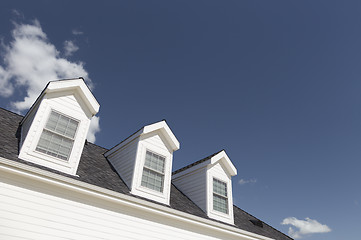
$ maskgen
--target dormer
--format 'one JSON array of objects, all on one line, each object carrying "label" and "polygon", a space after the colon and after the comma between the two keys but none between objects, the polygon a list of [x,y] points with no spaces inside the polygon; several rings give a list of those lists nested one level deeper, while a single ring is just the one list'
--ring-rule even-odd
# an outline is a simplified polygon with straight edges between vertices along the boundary
[{"label": "dormer", "polygon": [[173,152],[179,149],[180,145],[176,138],[165,121],[161,121],[150,125],[147,125],[108,151],[104,155],[110,162],[129,188],[132,194],[156,201],[165,204],[169,205],[171,182],[171,175]]},{"label": "dormer", "polygon": [[236,175],[237,171],[224,150],[223,150],[187,166],[174,172],[172,178],[173,184],[203,210],[210,218],[234,225],[232,189],[232,184],[231,177]]},{"label": "dormer", "polygon": [[84,82],[83,78],[78,79],[74,79],[54,81],[49,82],[45,88],[27,113],[20,124],[21,128],[21,136],[20,143],[19,158],[31,162],[75,176],[84,145],[88,131],[91,119],[99,110],[99,105],[94,96]]}]

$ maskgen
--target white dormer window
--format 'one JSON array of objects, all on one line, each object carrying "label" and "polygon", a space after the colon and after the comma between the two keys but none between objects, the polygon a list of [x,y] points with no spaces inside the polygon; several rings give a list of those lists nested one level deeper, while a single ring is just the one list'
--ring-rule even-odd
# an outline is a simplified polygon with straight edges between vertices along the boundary
[{"label": "white dormer window", "polygon": [[19,145],[20,149],[18,158],[27,161],[68,174],[76,175],[77,170],[88,131],[91,119],[99,111],[99,105],[82,78],[49,82],[21,122],[21,137]]},{"label": "white dormer window", "polygon": [[227,184],[224,182],[217,179],[213,178],[213,210],[218,211],[223,213],[228,214],[228,201],[227,188]]},{"label": "white dormer window", "polygon": [[57,158],[64,160],[68,160],[73,146],[75,134],[78,127],[79,121],[75,120],[60,113],[56,112],[52,110],[50,114],[46,124],[44,128],[37,146],[35,150]]},{"label": "white dormer window", "polygon": [[231,177],[236,175],[238,172],[223,149],[222,151],[218,152],[178,170],[173,173],[172,180],[176,187],[180,190],[204,211],[210,218],[231,224],[234,224],[232,191],[232,184]]},{"label": "white dormer window", "polygon": [[165,157],[159,155],[154,153],[147,150],[145,160],[142,177],[141,186],[147,187],[148,188],[159,192],[163,192],[164,182]]},{"label": "white dormer window", "polygon": [[144,127],[105,153],[104,156],[107,158],[129,188],[131,194],[152,200],[160,203],[169,205],[170,201],[171,176],[173,152],[179,149],[179,143],[165,121],[161,121]]}]

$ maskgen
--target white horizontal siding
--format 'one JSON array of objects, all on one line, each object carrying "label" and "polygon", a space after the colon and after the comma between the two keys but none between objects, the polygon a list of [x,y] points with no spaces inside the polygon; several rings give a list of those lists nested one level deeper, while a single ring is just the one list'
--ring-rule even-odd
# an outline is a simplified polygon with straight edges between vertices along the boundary
[{"label": "white horizontal siding", "polygon": [[147,239],[151,240],[162,239],[182,240],[191,239],[208,239],[212,240],[219,239],[242,239],[242,238],[214,231],[181,221],[165,219],[164,217],[134,208],[125,207],[119,204],[99,199],[93,199],[79,193],[49,185],[33,180],[16,178],[9,174],[0,174],[0,239],[105,239]]},{"label": "white horizontal siding", "polygon": [[56,104],[62,105],[65,108],[74,111],[79,111],[83,112],[84,111],[81,107],[79,102],[78,102],[74,96],[75,95],[66,95],[68,96],[63,96],[55,98],[51,98],[46,101],[57,103]]},{"label": "white horizontal siding", "polygon": [[157,149],[161,149],[159,150],[170,152],[170,150],[169,150],[160,136],[159,134],[153,133],[151,136],[147,135],[143,136],[142,138],[142,142],[146,145],[151,145]]},{"label": "white horizontal siding", "polygon": [[195,172],[191,172],[181,177],[173,179],[173,184],[179,189],[205,212],[207,211],[207,195],[206,190],[207,192],[207,187],[206,180],[207,182],[206,172],[206,168],[201,169]]},{"label": "white horizontal siding", "polygon": [[222,179],[226,179],[228,180],[230,178],[226,173],[222,166],[220,166],[222,165],[218,163],[212,167],[209,171],[217,178]]},{"label": "white horizontal siding", "polygon": [[138,139],[135,139],[135,140],[131,142],[110,156],[107,158],[130,189],[132,185],[132,180],[134,171],[134,167],[136,159],[137,149]]}]

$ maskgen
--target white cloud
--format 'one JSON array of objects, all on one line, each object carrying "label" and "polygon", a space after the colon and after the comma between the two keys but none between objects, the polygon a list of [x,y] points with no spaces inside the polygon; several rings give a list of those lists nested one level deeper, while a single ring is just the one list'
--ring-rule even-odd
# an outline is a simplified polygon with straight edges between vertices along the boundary
[{"label": "white cloud", "polygon": [[87,140],[90,142],[94,143],[96,139],[95,134],[100,131],[100,129],[99,122],[100,118],[96,116],[94,116],[91,121],[90,124],[89,130],[87,136]]},{"label": "white cloud", "polygon": [[66,56],[70,56],[75,52],[80,49],[79,48],[79,47],[75,45],[72,41],[66,40],[64,43],[64,51],[65,51],[64,55]]},{"label": "white cloud", "polygon": [[241,179],[237,182],[241,185],[242,185],[250,183],[256,183],[257,181],[257,179],[251,179],[249,180]]},{"label": "white cloud", "polygon": [[296,239],[304,237],[306,235],[317,233],[326,233],[331,231],[331,229],[326,225],[320,223],[316,220],[311,219],[309,218],[305,218],[305,220],[300,220],[294,217],[288,217],[283,220],[281,224],[284,225],[292,225],[298,229],[295,230],[294,228],[290,227],[288,233],[291,237]]},{"label": "white cloud", "polygon": [[[14,29],[12,32],[12,40],[8,43],[3,43],[0,55],[4,64],[0,68],[0,95],[3,97],[9,97],[15,94],[21,96],[21,100],[11,102],[11,107],[13,111],[19,112],[23,112],[31,106],[48,82],[47,81],[68,78],[83,77],[90,88],[92,87],[92,82],[88,76],[88,72],[84,68],[84,62],[72,62],[64,58],[60,57],[60,53],[52,43],[50,43],[46,35],[42,29],[39,22],[36,20],[29,24],[20,24],[14,23]],[[99,125],[93,125],[90,135],[95,140],[94,134],[99,130]],[[25,96],[23,96],[22,92],[25,92]]]},{"label": "white cloud", "polygon": [[73,35],[82,35],[85,33],[76,29],[73,29],[72,32]]}]

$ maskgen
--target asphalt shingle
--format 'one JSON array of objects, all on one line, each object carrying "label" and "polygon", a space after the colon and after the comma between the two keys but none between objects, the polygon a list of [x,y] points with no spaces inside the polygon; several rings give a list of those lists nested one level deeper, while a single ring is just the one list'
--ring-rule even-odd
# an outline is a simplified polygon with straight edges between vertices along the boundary
[{"label": "asphalt shingle", "polygon": [[[86,142],[82,154],[77,172],[77,176],[73,176],[29,162],[22,160],[18,158],[20,130],[19,124],[24,117],[0,107],[0,157],[19,162],[42,169],[94,185],[120,193],[140,198],[130,194],[130,190],[108,161],[103,155],[108,149],[103,148],[94,144]],[[249,214],[236,206],[234,206],[234,226],[240,229],[279,240],[288,240],[293,238],[291,238]],[[173,209],[208,219],[207,215],[202,210],[177,188],[172,183],[170,198],[170,206],[164,205]],[[205,161],[220,152],[218,152],[174,172],[173,174]],[[144,200],[150,201],[148,198]]]}]

